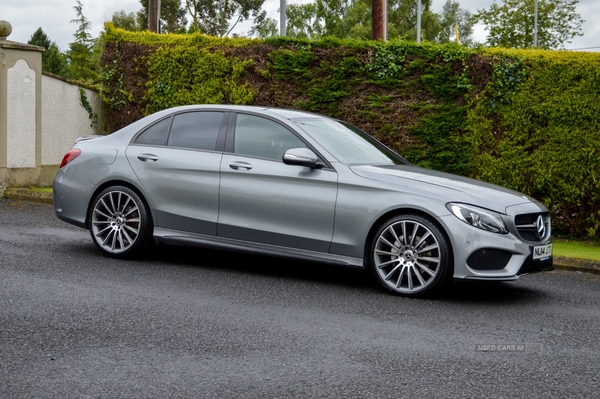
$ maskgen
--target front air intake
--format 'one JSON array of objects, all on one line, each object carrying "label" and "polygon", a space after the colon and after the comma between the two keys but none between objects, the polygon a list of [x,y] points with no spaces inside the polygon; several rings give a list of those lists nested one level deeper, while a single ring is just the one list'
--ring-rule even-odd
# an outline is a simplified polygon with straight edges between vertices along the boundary
[{"label": "front air intake", "polygon": [[471,254],[467,260],[467,264],[471,269],[483,271],[498,270],[504,269],[512,257],[512,253],[506,251],[495,249],[480,249]]}]

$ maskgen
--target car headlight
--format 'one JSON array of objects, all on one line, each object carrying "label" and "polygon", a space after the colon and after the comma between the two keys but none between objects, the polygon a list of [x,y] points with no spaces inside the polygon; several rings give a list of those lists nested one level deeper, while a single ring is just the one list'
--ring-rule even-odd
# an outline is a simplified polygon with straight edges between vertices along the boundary
[{"label": "car headlight", "polygon": [[458,219],[474,227],[491,232],[502,234],[507,234],[508,232],[500,214],[489,210],[471,205],[469,205],[458,203],[448,203],[446,206]]}]

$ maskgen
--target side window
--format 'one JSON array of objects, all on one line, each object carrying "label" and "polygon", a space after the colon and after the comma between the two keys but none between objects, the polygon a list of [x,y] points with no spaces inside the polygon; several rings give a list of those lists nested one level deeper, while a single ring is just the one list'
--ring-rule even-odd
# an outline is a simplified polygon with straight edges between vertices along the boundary
[{"label": "side window", "polygon": [[148,128],[136,138],[134,142],[137,144],[152,145],[164,145],[165,143],[171,118],[169,117],[153,125]]},{"label": "side window", "polygon": [[215,151],[216,144],[224,113],[222,112],[189,112],[176,115],[173,122],[167,145],[174,147],[180,147],[193,149],[208,150]]},{"label": "side window", "polygon": [[234,153],[239,154],[253,156],[281,161],[284,154],[288,149],[295,148],[303,148],[307,146],[289,130],[277,123],[264,118],[250,115],[237,114],[235,131],[234,148]]}]

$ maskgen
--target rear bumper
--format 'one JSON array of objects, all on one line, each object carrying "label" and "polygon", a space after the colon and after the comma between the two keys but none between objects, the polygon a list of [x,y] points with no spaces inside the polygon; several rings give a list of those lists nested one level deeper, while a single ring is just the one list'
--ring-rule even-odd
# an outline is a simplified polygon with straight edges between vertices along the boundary
[{"label": "rear bumper", "polygon": [[57,173],[53,182],[53,186],[54,206],[56,215],[59,219],[83,228],[87,228],[86,223],[88,207],[91,195],[94,193],[95,188],[92,184],[87,183],[68,175],[61,169]]}]

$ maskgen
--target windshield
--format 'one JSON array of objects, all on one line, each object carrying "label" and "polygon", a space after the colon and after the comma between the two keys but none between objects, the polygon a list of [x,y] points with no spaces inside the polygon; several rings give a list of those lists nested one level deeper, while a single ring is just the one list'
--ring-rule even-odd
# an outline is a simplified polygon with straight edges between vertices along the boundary
[{"label": "windshield", "polygon": [[355,127],[344,122],[327,119],[302,119],[304,120],[293,120],[299,126],[339,161],[345,164],[351,165],[360,164],[381,164],[388,165],[411,164],[375,140],[366,133]]}]

